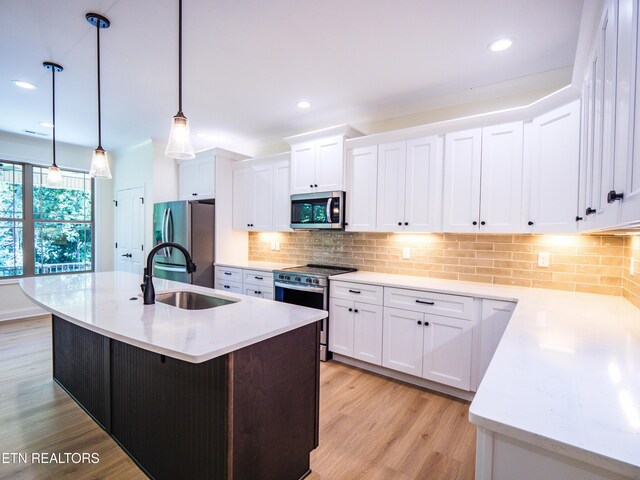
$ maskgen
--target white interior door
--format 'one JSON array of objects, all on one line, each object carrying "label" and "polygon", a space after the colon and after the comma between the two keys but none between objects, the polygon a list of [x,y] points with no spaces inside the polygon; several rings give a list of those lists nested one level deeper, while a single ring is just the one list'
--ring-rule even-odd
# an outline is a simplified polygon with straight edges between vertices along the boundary
[{"label": "white interior door", "polygon": [[143,274],[144,262],[144,226],[145,222],[144,187],[116,191],[117,206],[116,211],[116,270],[139,274]]}]

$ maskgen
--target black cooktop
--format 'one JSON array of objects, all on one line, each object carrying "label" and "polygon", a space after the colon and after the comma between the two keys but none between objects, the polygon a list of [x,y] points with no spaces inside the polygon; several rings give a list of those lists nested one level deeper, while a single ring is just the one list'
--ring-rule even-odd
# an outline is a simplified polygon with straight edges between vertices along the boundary
[{"label": "black cooktop", "polygon": [[282,270],[284,272],[299,273],[307,275],[314,275],[327,277],[333,275],[357,271],[357,269],[348,267],[327,265],[309,264],[307,265],[287,268]]}]

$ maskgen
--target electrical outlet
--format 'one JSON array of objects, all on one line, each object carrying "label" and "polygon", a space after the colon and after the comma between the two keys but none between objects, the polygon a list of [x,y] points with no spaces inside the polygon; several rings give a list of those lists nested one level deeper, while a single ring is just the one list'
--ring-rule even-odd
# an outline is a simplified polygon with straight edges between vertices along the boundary
[{"label": "electrical outlet", "polygon": [[410,259],[411,255],[410,247],[403,247],[403,259]]},{"label": "electrical outlet", "polygon": [[541,267],[549,267],[550,261],[550,256],[548,252],[539,252],[538,255],[538,266]]},{"label": "electrical outlet", "polygon": [[280,243],[277,241],[271,241],[271,250],[275,251],[279,251],[280,249]]},{"label": "electrical outlet", "polygon": [[632,257],[630,261],[630,268],[629,266],[630,274],[631,276],[635,276],[635,258]]}]

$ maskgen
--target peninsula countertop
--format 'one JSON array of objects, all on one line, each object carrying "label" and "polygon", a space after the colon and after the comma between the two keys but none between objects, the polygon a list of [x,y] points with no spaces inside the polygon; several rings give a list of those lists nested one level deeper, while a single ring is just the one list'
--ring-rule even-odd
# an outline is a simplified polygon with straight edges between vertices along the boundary
[{"label": "peninsula countertop", "polygon": [[505,286],[360,271],[333,276],[331,280],[372,284],[518,302],[513,315],[470,407],[470,421],[479,426],[635,478],[640,478],[640,310],[621,297],[530,288]]},{"label": "peninsula countertop", "polygon": [[22,289],[29,298],[44,309],[70,322],[105,336],[154,352],[193,363],[200,363],[309,324],[327,317],[327,311],[298,306],[155,278],[153,282],[157,294],[169,291],[186,290],[237,300],[236,303],[203,310],[186,310],[157,302],[153,305],[144,305],[140,293],[141,276],[123,272],[102,272],[23,278],[19,282]]}]

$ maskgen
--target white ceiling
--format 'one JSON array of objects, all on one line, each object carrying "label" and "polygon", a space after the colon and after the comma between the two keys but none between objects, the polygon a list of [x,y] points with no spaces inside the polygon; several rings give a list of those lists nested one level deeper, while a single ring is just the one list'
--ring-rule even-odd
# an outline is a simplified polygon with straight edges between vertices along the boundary
[{"label": "white ceiling", "polygon": [[[583,0],[184,0],[184,112],[190,120],[197,148],[220,146],[235,148],[277,140],[284,136],[341,123],[356,123],[368,118],[413,113],[430,99],[573,65],[580,24]],[[19,133],[25,129],[48,132],[38,122],[50,120],[50,73],[40,65],[44,59],[61,63],[65,70],[57,76],[57,138],[62,141],[94,147],[96,143],[96,87],[95,30],[83,16],[91,10],[109,17],[112,27],[102,31],[103,145],[108,150],[123,148],[149,137],[165,139],[177,107],[177,0],[7,0],[0,2],[0,130]],[[515,37],[514,47],[502,53],[491,53],[486,47],[492,40],[505,36]],[[17,79],[33,82],[40,87],[34,91],[20,90],[10,82]],[[304,98],[313,104],[309,110],[298,110],[296,102]],[[217,138],[206,140],[195,137],[198,132],[213,133]],[[532,88],[525,81],[521,88]]]}]

